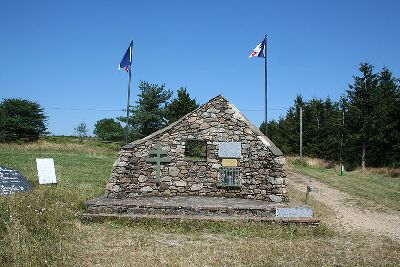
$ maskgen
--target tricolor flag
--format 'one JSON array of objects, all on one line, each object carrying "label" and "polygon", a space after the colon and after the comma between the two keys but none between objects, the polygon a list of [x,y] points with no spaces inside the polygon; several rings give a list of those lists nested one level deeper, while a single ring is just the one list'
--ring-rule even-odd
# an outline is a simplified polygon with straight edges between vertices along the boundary
[{"label": "tricolor flag", "polygon": [[264,40],[259,44],[258,44],[250,55],[249,58],[256,57],[260,57],[265,58],[265,40]]},{"label": "tricolor flag", "polygon": [[132,50],[133,42],[132,40],[119,65],[118,69],[119,71],[122,67],[123,68],[128,72],[131,67],[132,61]]}]

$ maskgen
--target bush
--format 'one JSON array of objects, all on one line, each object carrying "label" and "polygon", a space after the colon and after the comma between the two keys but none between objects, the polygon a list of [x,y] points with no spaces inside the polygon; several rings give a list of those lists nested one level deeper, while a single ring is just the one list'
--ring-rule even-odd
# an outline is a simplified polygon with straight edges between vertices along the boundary
[{"label": "bush", "polygon": [[96,122],[94,131],[93,132],[95,135],[105,141],[120,141],[124,140],[124,130],[120,123],[111,118],[106,118],[100,120]]},{"label": "bush", "polygon": [[41,135],[46,133],[46,127],[45,123],[48,117],[44,115],[44,109],[37,103],[28,100],[11,98],[9,99],[4,99],[0,104],[0,142],[14,142],[19,141],[26,142],[37,141]]},{"label": "bush", "polygon": [[291,162],[295,165],[297,165],[305,167],[309,167],[309,165],[306,159],[302,158],[296,158]]}]

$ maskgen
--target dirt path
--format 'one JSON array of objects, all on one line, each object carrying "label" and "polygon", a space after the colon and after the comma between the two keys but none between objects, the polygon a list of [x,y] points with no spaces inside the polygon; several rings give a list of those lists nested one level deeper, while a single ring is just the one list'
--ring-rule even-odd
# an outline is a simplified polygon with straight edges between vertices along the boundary
[{"label": "dirt path", "polygon": [[340,226],[347,231],[358,230],[365,232],[373,233],[386,236],[399,241],[400,239],[400,213],[395,211],[387,212],[384,213],[368,210],[352,204],[354,202],[349,202],[349,199],[353,199],[355,197],[330,187],[323,183],[319,182],[308,176],[296,173],[292,171],[288,170],[287,174],[288,182],[298,190],[305,191],[305,185],[311,185],[315,187],[316,191],[311,193],[312,197],[330,208],[334,211],[334,218],[327,218],[327,223]]}]

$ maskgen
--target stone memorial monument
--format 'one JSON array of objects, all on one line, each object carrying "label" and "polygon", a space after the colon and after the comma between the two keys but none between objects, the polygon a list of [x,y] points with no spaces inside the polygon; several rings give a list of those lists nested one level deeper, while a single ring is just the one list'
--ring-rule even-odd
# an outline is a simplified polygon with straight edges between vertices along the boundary
[{"label": "stone memorial monument", "polygon": [[[285,160],[281,151],[231,103],[222,96],[217,96],[172,124],[146,137],[123,146],[113,167],[111,176],[106,186],[106,195],[86,202],[87,212],[82,218],[108,218],[112,217],[178,219],[244,220],[271,221],[286,221],[306,223],[318,223],[317,219],[311,218],[308,209],[296,210],[297,204],[289,202],[284,167]],[[291,208],[281,210],[277,213],[277,208]],[[295,218],[296,215],[303,216],[303,218]]]},{"label": "stone memorial monument", "polygon": [[[107,185],[107,198],[119,198],[145,196],[170,196],[187,195],[249,198],[277,202],[283,202],[288,201],[285,179],[284,164],[284,158],[282,152],[232,104],[222,96],[217,96],[202,106],[167,127],[139,140],[122,147],[118,159],[114,165],[111,177]],[[193,142],[198,145],[197,150],[201,151],[203,146],[203,154],[193,158],[189,156],[188,146],[192,147]],[[156,150],[164,151],[163,158]],[[157,163],[157,156],[162,163]]]}]

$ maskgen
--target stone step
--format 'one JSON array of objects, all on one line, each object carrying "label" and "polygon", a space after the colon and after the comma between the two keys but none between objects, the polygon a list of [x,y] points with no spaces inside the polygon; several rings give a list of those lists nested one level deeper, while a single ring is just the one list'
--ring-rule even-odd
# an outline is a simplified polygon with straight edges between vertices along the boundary
[{"label": "stone step", "polygon": [[[298,218],[297,214],[303,213],[282,213],[287,207],[295,211],[310,208],[300,203],[273,203],[261,200],[233,198],[187,196],[163,197],[149,197],[127,198],[115,199],[117,198],[108,198],[103,196],[86,202],[86,212],[82,217],[89,218],[128,218],[130,219],[143,218],[191,220],[204,220],[223,221],[227,220],[254,221],[279,222],[294,222],[315,224],[320,221],[308,215]],[[279,218],[277,211],[280,207]]]},{"label": "stone step", "polygon": [[315,218],[288,218],[253,216],[240,216],[218,215],[209,216],[199,215],[174,215],[152,214],[134,214],[130,213],[124,214],[96,213],[98,214],[90,213],[85,213],[80,216],[83,221],[99,221],[108,219],[131,220],[151,219],[160,220],[190,221],[194,220],[205,221],[215,221],[219,222],[230,221],[239,221],[248,222],[253,221],[257,222],[278,223],[286,224],[290,223],[301,224],[313,225],[314,226],[319,225],[319,219]]},{"label": "stone step", "polygon": [[176,198],[165,201],[159,198],[122,199],[115,199],[99,198],[86,203],[86,209],[88,213],[97,214],[97,213],[114,214],[147,214],[152,215],[156,214],[163,215],[187,215],[216,216],[222,215],[233,216],[247,216],[274,217],[276,213],[276,205],[260,205],[268,202],[258,202],[250,201],[248,202],[254,205],[240,203],[244,200],[238,200],[236,204],[232,199],[228,200],[224,199],[208,199],[208,202],[204,203],[201,199],[194,202],[189,198],[184,199],[180,198]]},{"label": "stone step", "polygon": [[221,207],[200,207],[178,206],[163,206],[141,205],[136,206],[134,205],[103,205],[97,206],[91,205],[87,205],[87,211],[90,213],[105,213],[128,214],[151,214],[174,215],[199,215],[210,216],[214,215],[247,216],[263,216],[261,217],[275,216],[275,209],[261,209],[243,208]]}]

